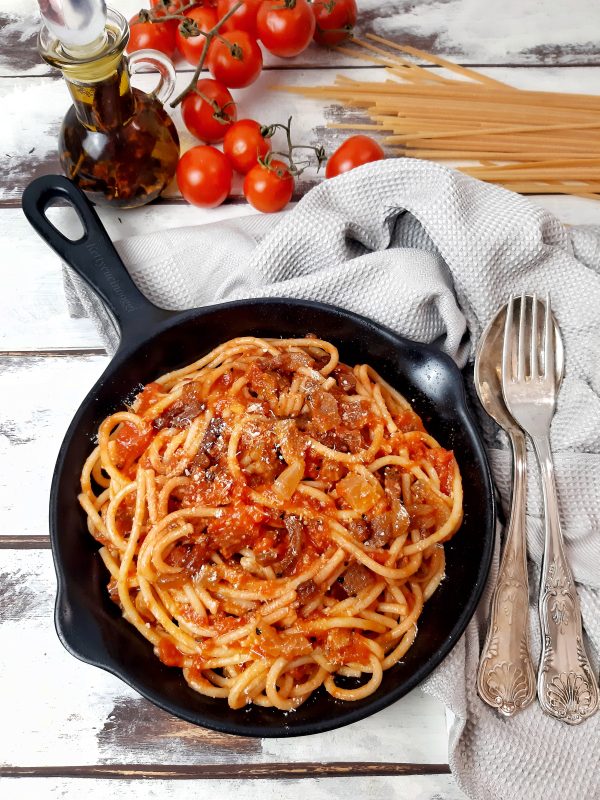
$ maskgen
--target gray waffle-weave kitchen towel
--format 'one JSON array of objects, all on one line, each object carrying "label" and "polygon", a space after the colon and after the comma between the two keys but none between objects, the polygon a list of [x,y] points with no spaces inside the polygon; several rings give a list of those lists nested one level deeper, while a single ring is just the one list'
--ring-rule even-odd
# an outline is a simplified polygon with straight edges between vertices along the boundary
[{"label": "gray waffle-weave kitchen towel", "polygon": [[[137,284],[157,304],[174,309],[251,296],[293,296],[330,302],[370,316],[414,339],[438,342],[462,367],[467,362],[484,325],[512,291],[549,291],[565,340],[567,359],[566,373],[552,432],[561,513],[569,555],[580,590],[588,649],[597,673],[600,646],[600,226],[568,229],[550,214],[518,195],[475,181],[442,166],[415,160],[389,160],[368,165],[314,188],[292,211],[275,220],[263,217],[139,236],[117,245]],[[575,729],[543,715],[536,703],[508,721],[480,701],[475,691],[475,677],[487,610],[485,599],[458,645],[424,685],[425,690],[442,699],[455,716],[450,733],[450,766],[460,786],[473,800],[593,800],[600,797],[600,714]],[[528,508],[529,553],[532,567],[532,641],[540,654],[536,621],[537,569],[542,549],[540,490],[532,480]],[[480,417],[496,482],[506,505],[510,490],[510,460],[503,437],[481,411]],[[498,557],[496,552],[491,578],[496,577]],[[105,335],[109,329],[97,318]],[[530,476],[537,473],[531,460]]]}]

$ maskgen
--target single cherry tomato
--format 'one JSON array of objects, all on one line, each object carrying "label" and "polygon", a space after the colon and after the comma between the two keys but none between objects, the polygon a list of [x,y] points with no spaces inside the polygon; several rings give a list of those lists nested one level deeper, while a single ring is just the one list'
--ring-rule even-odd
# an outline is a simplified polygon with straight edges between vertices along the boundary
[{"label": "single cherry tomato", "polygon": [[248,86],[257,79],[262,69],[262,53],[256,39],[246,32],[236,30],[223,33],[220,38],[214,38],[208,51],[207,64],[214,77],[230,88],[240,88]]},{"label": "single cherry tomato", "polygon": [[315,17],[309,3],[305,0],[263,0],[257,14],[257,27],[259,38],[268,50],[275,55],[283,57],[293,57],[305,50],[311,42],[315,29]]},{"label": "single cherry tomato", "polygon": [[[258,38],[256,20],[258,9],[263,0],[244,0],[244,2],[222,26],[220,30],[221,33],[231,30],[243,30],[247,32],[255,38]],[[217,14],[219,19],[223,18],[240,0],[218,0],[217,7]]]},{"label": "single cherry tomato", "polygon": [[347,172],[361,165],[374,161],[380,160],[384,158],[384,152],[380,145],[373,139],[364,135],[356,135],[349,138],[329,157],[326,167],[326,177],[331,178],[343,173]]},{"label": "single cherry tomato", "polygon": [[312,7],[316,22],[314,39],[317,43],[325,45],[334,45],[339,43],[350,36],[357,20],[357,7],[356,0],[313,0]]},{"label": "single cherry tomato", "polygon": [[217,81],[206,78],[198,81],[196,85],[196,91],[190,91],[185,97],[181,104],[182,117],[185,125],[192,135],[208,143],[221,142],[237,118],[237,109],[232,97],[227,88]]},{"label": "single cherry tomato", "polygon": [[290,173],[286,164],[278,160],[272,160],[268,166],[259,163],[250,170],[244,179],[243,190],[244,196],[251,205],[259,211],[269,213],[278,211],[285,207],[292,197],[294,186],[294,178]]},{"label": "single cherry tomato", "polygon": [[[182,34],[181,27],[186,25],[186,22],[181,22],[177,29],[176,38],[176,43],[179,50],[185,59],[191,64],[195,66],[199,63],[203,50],[206,39],[202,34],[187,37]],[[185,13],[185,16],[193,20],[201,31],[208,32],[217,24],[217,15],[214,9],[207,7],[200,7],[198,8],[193,8]]]},{"label": "single cherry tomato", "polygon": [[210,208],[220,205],[227,197],[230,192],[233,174],[231,166],[223,153],[210,145],[200,145],[188,150],[179,160],[176,176],[179,189],[184,198],[190,203],[197,206]]},{"label": "single cherry tomato", "polygon": [[[163,0],[151,0],[151,4],[153,15],[156,17],[163,17],[167,15],[182,13],[180,9],[187,7],[186,0],[173,0],[169,3],[163,2]],[[174,19],[164,21],[164,24],[171,30],[176,43],[176,35],[180,20]]]},{"label": "single cherry tomato", "polygon": [[256,121],[249,119],[243,119],[230,126],[225,134],[223,149],[233,168],[241,174],[247,174],[258,162],[258,158],[264,158],[271,149],[271,143],[261,135],[261,125]]},{"label": "single cherry tomato", "polygon": [[129,40],[127,46],[127,52],[131,53],[143,49],[153,49],[158,50],[166,55],[170,58],[173,58],[175,51],[175,31],[173,27],[166,23],[162,23],[140,22],[138,16],[133,16],[129,22],[130,32]]}]

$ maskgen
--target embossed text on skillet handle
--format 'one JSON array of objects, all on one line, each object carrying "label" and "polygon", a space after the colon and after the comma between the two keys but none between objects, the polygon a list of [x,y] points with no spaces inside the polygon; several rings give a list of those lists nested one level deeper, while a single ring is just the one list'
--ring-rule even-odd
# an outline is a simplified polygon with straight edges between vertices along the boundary
[{"label": "embossed text on skillet handle", "polygon": [[565,555],[559,517],[552,460],[548,436],[533,439],[540,467],[544,504],[545,528],[545,544],[540,591],[539,608],[542,639],[542,651],[538,675],[538,693],[540,705],[545,712],[569,724],[578,724],[594,714],[598,707],[598,685],[594,676],[584,647],[579,599],[570,568]]},{"label": "embossed text on skillet handle", "polygon": [[529,650],[528,627],[528,585],[526,563],[526,520],[525,509],[526,487],[526,453],[524,436],[519,430],[511,434],[514,470],[510,517],[506,533],[506,541],[496,585],[492,599],[488,631],[480,662],[478,674],[478,691],[481,698],[492,707],[496,707],[504,716],[511,716],[531,703],[535,696],[535,677]]}]

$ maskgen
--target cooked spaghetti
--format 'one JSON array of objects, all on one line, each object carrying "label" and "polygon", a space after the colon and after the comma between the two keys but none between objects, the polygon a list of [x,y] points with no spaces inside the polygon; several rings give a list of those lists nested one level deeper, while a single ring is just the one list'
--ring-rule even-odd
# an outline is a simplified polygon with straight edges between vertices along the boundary
[{"label": "cooked spaghetti", "polygon": [[110,573],[109,592],[125,617],[151,644],[162,663],[181,668],[188,685],[203,695],[225,698],[233,709],[252,703],[288,711],[297,707],[320,687],[337,699],[352,701],[371,695],[381,683],[383,671],[400,661],[413,643],[423,606],[444,577],[444,543],[457,531],[462,519],[462,484],[455,457],[429,435],[408,402],[368,365],[345,366],[331,343],[309,336],[284,340],[247,337],[230,340],[191,365],[164,375],[143,388],[129,409],[112,414],[98,428],[98,443],[83,467],[79,500],[87,515],[89,532],[102,544],[100,554]]}]

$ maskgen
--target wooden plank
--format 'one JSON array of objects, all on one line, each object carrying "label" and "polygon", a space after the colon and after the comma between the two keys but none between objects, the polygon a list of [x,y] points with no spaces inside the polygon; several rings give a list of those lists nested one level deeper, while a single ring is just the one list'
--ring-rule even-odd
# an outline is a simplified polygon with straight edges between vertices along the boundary
[{"label": "wooden plank", "polygon": [[[63,116],[70,104],[70,96],[61,78],[53,77],[22,78],[18,81],[0,78],[0,100],[4,115],[4,123],[0,131],[0,152],[6,155],[6,168],[0,176],[0,205],[9,206],[19,205],[23,189],[32,178],[42,174],[61,171],[57,155],[57,143]],[[253,117],[265,123],[285,122],[290,115],[294,116],[294,138],[297,143],[316,144],[323,135],[326,142],[336,143],[340,138],[340,132],[323,130],[322,103],[311,99],[270,91],[269,87],[276,84],[295,85],[313,85],[317,76],[320,84],[334,79],[335,73],[323,72],[278,70],[262,74],[256,83],[242,93],[234,91],[233,96],[242,100],[238,109],[238,117]],[[180,108],[171,111],[180,135],[182,152],[199,143],[182,124]],[[316,171],[310,168],[297,182],[296,196],[300,197],[315,183]],[[157,81],[153,74],[138,75],[135,82],[140,88],[151,90]],[[236,175],[232,191],[232,200],[241,199],[242,178]],[[163,193],[166,198],[180,197],[175,182]],[[177,91],[185,86],[190,77],[179,72],[177,80]],[[284,137],[279,131],[273,141],[275,145],[284,146]],[[327,118],[340,120],[341,112],[332,109]],[[370,75],[371,71],[365,68],[357,74]]]},{"label": "wooden plank", "polygon": [[[153,707],[107,673],[76,661],[60,645],[52,625],[55,584],[50,554],[46,551],[13,552],[2,550],[0,554],[0,582],[2,597],[0,608],[0,659],[4,679],[0,690],[6,721],[11,720],[12,737],[3,740],[2,761],[4,765],[19,767],[92,764],[105,762],[210,763],[254,761],[260,753],[260,741],[227,736],[188,725]],[[43,656],[43,678],[40,678],[40,661],[19,658],[18,653],[35,652]],[[27,686],[27,692],[15,692],[15,686]]]},{"label": "wooden plank", "polygon": [[[0,209],[0,238],[2,242],[3,278],[3,290],[0,294],[0,352],[45,351],[63,350],[81,353],[92,350],[103,352],[103,347],[95,328],[88,318],[70,318],[63,290],[60,261],[32,229],[19,208]],[[173,206],[153,204],[142,208],[117,212],[99,208],[100,215],[111,237],[116,240],[147,231],[212,222],[254,212],[247,204],[238,206],[226,205],[210,210],[198,209],[188,205]],[[68,230],[68,209],[56,207],[53,219],[64,231]]]},{"label": "wooden plank", "polygon": [[[419,769],[446,770],[447,752],[443,705],[417,690],[375,716],[333,732],[290,740],[256,740],[216,733],[186,723],[154,707],[113,676],[73,659],[61,646],[52,627],[55,582],[50,553],[46,550],[0,550],[0,703],[5,723],[12,736],[3,738],[1,761],[5,767],[49,768],[106,766],[123,771],[123,765],[183,765],[201,767],[218,764],[251,764],[256,771],[254,777],[263,775],[257,765],[276,763],[285,772],[285,765],[315,763],[340,764],[338,774],[347,774],[349,762],[393,765],[366,768],[367,773],[408,772]],[[19,658],[18,653],[43,653],[43,678],[39,659]],[[34,496],[44,502],[41,490]],[[15,691],[15,687],[26,687],[26,691]]]},{"label": "wooden plank", "polygon": [[[89,319],[73,319],[68,316],[62,286],[59,261],[33,232],[18,208],[5,208],[0,211],[0,238],[4,243],[4,290],[0,295],[0,314],[4,323],[0,328],[0,352],[100,349],[102,345]],[[22,187],[38,172],[58,169],[54,157],[59,119],[69,99],[65,88],[52,79],[34,78],[17,81],[0,80],[0,100],[5,113],[5,123],[0,129],[0,152],[11,153],[12,172],[0,174],[0,196],[7,202],[18,204]],[[199,209],[186,205],[152,204],[143,208],[126,211],[99,210],[112,239],[118,239],[152,230],[207,223],[255,212],[246,204],[236,205],[226,204],[216,209]],[[275,119],[282,116],[277,103],[286,111],[294,109],[300,140],[326,141],[330,151],[346,136],[346,132],[325,129],[326,122],[340,120],[339,109],[306,98],[267,92],[264,118]],[[485,73],[523,88],[556,89],[567,91],[597,91],[599,67],[562,69],[486,69]],[[543,196],[532,200],[549,209],[565,222],[573,224],[597,223],[599,206],[595,201],[578,198]],[[322,72],[274,73],[274,80],[298,84],[330,82],[336,73],[332,70]],[[242,109],[243,114],[260,113],[261,101],[250,92],[250,106]],[[382,70],[357,70],[355,77],[382,77]],[[56,219],[64,223],[67,211],[56,208]]]},{"label": "wooden plank", "polygon": [[[597,32],[600,20],[598,4],[592,0],[573,0],[569,3],[552,0],[535,4],[511,0],[501,3],[481,3],[470,0],[422,0],[418,4],[404,0],[383,5],[377,0],[359,0],[358,35],[368,31],[471,64],[503,65],[556,64],[595,64],[600,53],[600,43]],[[0,21],[4,42],[0,62],[0,75],[47,75],[50,70],[37,53],[36,42],[38,26],[36,0],[0,0]],[[265,64],[269,67],[312,67],[339,66],[351,63],[347,57],[313,44],[303,54],[292,60],[283,60],[265,53]],[[128,19],[142,6],[149,6],[140,0],[120,0],[115,5]]]},{"label": "wooden plank", "polygon": [[[34,77],[17,80],[0,79],[0,101],[3,111],[3,124],[0,130],[0,152],[6,155],[6,167],[0,176],[0,205],[14,207],[19,205],[23,189],[34,176],[60,170],[57,155],[57,141],[62,118],[70,103],[70,96],[61,79],[54,77]],[[327,101],[269,90],[273,85],[298,86],[311,86],[332,84],[338,70],[275,70],[263,74],[255,84],[241,94],[234,91],[234,96],[242,98],[237,116],[255,118],[265,123],[282,122],[292,115],[295,142],[306,144],[323,144],[329,154],[349,135],[349,131],[328,129],[327,124],[332,122],[365,120],[358,111],[349,111]],[[486,69],[481,72],[520,88],[572,92],[597,92],[600,67],[581,67],[569,69]],[[357,79],[382,80],[386,77],[385,70],[378,68],[339,71]],[[182,152],[199,143],[185,130],[179,109],[174,109],[173,118],[180,133]],[[310,167],[297,182],[295,197],[300,198],[318,179],[315,169]],[[156,81],[154,75],[144,74],[136,79],[141,88],[150,90]],[[240,201],[242,180],[237,175],[232,190],[232,200]],[[174,182],[165,192],[165,199],[180,197]],[[283,134],[279,131],[274,139],[274,149],[281,149],[284,143]],[[177,86],[184,87],[187,77],[179,73]],[[120,211],[120,218],[131,213]],[[197,215],[208,219],[205,212]]]},{"label": "wooden plank", "polygon": [[[0,213],[0,238],[4,244],[4,290],[0,295],[0,314],[4,323],[0,328],[0,352],[100,349],[102,345],[89,319],[73,319],[68,316],[62,286],[59,261],[33,232],[18,208],[3,208]],[[5,124],[0,128],[0,152],[10,153],[13,171],[0,175],[0,196],[7,202],[18,204],[23,186],[38,172],[58,169],[54,157],[59,119],[69,99],[67,93],[57,80],[34,78],[17,81],[0,80],[0,102],[4,101]],[[172,205],[161,203],[127,211],[100,210],[100,215],[112,239],[118,239],[152,230],[214,222],[254,212],[247,204],[236,205],[226,204],[216,209],[197,209],[186,204]],[[298,126],[299,139],[310,141],[326,140],[330,152],[347,134],[343,131],[328,130],[325,123],[341,119],[339,109],[304,98],[267,92],[264,107],[258,93],[243,114],[265,113],[263,119],[282,118],[276,103],[285,103],[285,112],[293,108]],[[486,69],[485,73],[523,88],[558,89],[566,91],[596,91],[600,68],[574,68],[567,69]],[[573,224],[597,223],[600,218],[598,202],[575,197],[555,197],[548,195],[531,199],[550,210],[565,222]],[[331,82],[336,72],[277,73],[275,79],[298,85],[317,80],[321,83]],[[357,70],[356,77],[382,77],[382,70]],[[63,225],[66,219],[66,209],[55,209],[56,219]],[[192,144],[189,135],[184,144]]]},{"label": "wooden plank", "polygon": [[[19,355],[30,353],[48,355],[102,353],[102,344],[96,329],[88,318],[73,318],[69,316],[63,290],[60,261],[33,232],[19,209],[1,209],[0,214],[0,238],[4,243],[3,290],[0,294],[0,317],[3,321],[0,331],[0,353]],[[189,206],[164,206],[152,205],[142,209],[132,210],[118,217],[116,212],[100,209],[100,214],[112,237],[116,239],[153,230],[205,223],[209,216],[213,224],[220,220],[253,212],[248,206],[224,206],[204,212]],[[597,202],[580,198],[546,196],[533,199],[537,204],[543,206],[568,224],[597,224],[600,212]],[[57,217],[61,217],[65,209],[56,209]],[[202,266],[209,270],[210,263]],[[18,269],[11,266],[18,263]]]},{"label": "wooden plank", "polygon": [[[37,50],[37,36],[40,25],[38,8],[36,0],[0,0],[0,28],[5,43],[0,58],[0,76],[47,75],[54,71],[43,61]],[[304,53],[293,59],[284,59],[274,56],[263,48],[264,68],[296,68],[300,67],[317,68],[333,64],[341,65],[351,60],[331,50],[312,44]],[[371,29],[374,17],[378,16],[376,0],[362,0],[361,23],[357,30]],[[129,20],[142,7],[147,8],[150,4],[141,0],[120,0],[112,4]],[[175,61],[177,68],[182,71],[191,72],[194,68],[177,54]],[[377,30],[392,30],[396,13],[391,14],[391,25],[385,23],[385,14],[383,26],[379,24]]]},{"label": "wooden plank", "polygon": [[30,358],[24,359],[5,357],[0,360],[0,392],[2,411],[0,422],[0,458],[3,464],[11,466],[2,471],[0,478],[0,532],[11,535],[38,535],[47,533],[47,499],[55,461],[63,433],[81,401],[101,372],[107,362],[106,356],[92,356],[79,358]]},{"label": "wooden plank", "polygon": [[105,780],[92,780],[64,778],[42,779],[38,778],[6,779],[0,781],[0,791],[12,800],[30,800],[34,797],[38,800],[61,799],[77,800],[84,795],[89,800],[104,800],[115,795],[132,800],[158,800],[167,797],[171,800],[187,800],[201,792],[207,797],[213,797],[219,800],[268,800],[304,800],[308,797],[312,800],[340,800],[350,797],[377,800],[465,800],[465,796],[458,788],[452,776],[446,775],[426,776],[343,778],[322,779],[315,777],[303,780],[262,780],[249,782],[244,780],[219,780],[205,781],[200,786],[192,780],[174,782],[167,780],[148,781],[140,780],[122,780],[116,783]]}]

